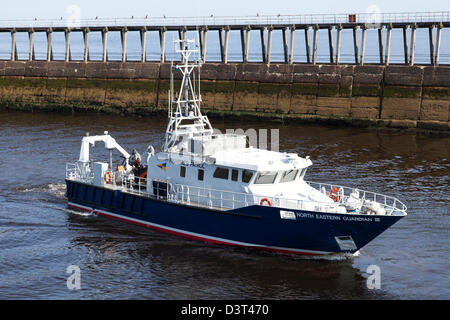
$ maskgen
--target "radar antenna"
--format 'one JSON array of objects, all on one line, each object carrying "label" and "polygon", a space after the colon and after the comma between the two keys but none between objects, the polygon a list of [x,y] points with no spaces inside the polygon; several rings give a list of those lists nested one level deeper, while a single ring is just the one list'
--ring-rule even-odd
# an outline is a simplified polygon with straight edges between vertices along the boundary
[{"label": "radar antenna", "polygon": [[[200,110],[201,101],[200,86],[200,75],[201,61],[194,58],[198,50],[191,48],[195,46],[194,40],[187,40],[183,39],[174,41],[176,52],[182,54],[182,60],[180,64],[173,65],[173,61],[171,64],[171,70],[168,113],[169,121],[166,131],[164,141],[163,152],[174,151],[184,138],[196,136],[211,135],[213,130],[207,116],[203,116]],[[180,89],[174,101],[173,81],[173,70],[180,71],[183,76]],[[198,83],[198,93],[193,83]],[[173,112],[172,104],[176,104],[176,110]],[[198,78],[194,77],[197,70]]]}]

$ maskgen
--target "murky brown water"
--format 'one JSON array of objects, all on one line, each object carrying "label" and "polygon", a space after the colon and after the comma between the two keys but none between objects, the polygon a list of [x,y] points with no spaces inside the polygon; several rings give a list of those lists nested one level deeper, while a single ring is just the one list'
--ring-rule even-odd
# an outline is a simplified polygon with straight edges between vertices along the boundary
[{"label": "murky brown water", "polygon": [[[66,208],[64,177],[66,163],[78,159],[81,138],[87,130],[92,134],[100,134],[107,129],[128,151],[135,147],[143,154],[148,144],[160,147],[167,120],[98,115],[41,114],[2,112],[0,116],[0,164],[2,175],[0,186],[0,299],[286,299],[450,299],[450,244],[449,183],[450,161],[448,136],[365,130],[361,129],[303,125],[286,125],[271,123],[224,122],[212,119],[212,125],[222,130],[229,128],[278,128],[280,132],[280,150],[297,152],[303,156],[310,155],[314,165],[308,172],[309,180],[353,186],[394,196],[407,204],[409,215],[360,251],[359,256],[345,260],[310,260],[195,242],[95,216],[83,216]],[[381,290],[370,290],[366,285],[368,265],[378,265],[381,270]],[[81,290],[67,290],[68,265],[79,265],[81,272]]]}]

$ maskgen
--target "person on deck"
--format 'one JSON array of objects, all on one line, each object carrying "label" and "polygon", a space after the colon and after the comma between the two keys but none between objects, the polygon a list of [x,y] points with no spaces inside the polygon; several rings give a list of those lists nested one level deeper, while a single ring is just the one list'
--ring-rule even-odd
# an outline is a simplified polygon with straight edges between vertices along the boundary
[{"label": "person on deck", "polygon": [[141,158],[140,154],[138,153],[136,149],[133,149],[132,154],[130,157],[129,162],[129,163],[132,167],[133,172],[135,176],[138,176],[141,169],[142,169]]}]

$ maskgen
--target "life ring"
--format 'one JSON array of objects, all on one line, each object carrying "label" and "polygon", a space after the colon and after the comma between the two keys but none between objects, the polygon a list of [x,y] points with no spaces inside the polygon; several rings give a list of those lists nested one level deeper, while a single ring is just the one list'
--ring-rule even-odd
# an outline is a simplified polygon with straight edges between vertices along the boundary
[{"label": "life ring", "polygon": [[269,206],[273,206],[272,205],[269,199],[267,198],[263,198],[262,200],[261,198],[260,205],[262,206],[264,202],[267,202]]},{"label": "life ring", "polygon": [[334,202],[338,202],[340,198],[339,191],[340,190],[336,187],[335,187],[331,189],[330,193],[330,197]]},{"label": "life ring", "polygon": [[104,180],[106,184],[111,184],[112,182],[112,175],[110,171],[106,171],[108,172],[105,172],[104,176]]}]

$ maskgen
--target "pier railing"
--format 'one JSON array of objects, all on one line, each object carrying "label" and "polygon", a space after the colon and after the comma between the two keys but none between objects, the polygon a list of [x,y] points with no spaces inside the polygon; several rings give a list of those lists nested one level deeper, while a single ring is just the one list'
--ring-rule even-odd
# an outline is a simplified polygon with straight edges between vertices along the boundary
[{"label": "pier railing", "polygon": [[[0,59],[36,61],[34,33],[45,33],[47,40],[46,54],[40,53],[41,60],[45,56],[45,61],[96,61],[100,62],[115,61],[138,61],[142,62],[157,61],[161,63],[182,58],[176,53],[168,53],[166,42],[167,32],[178,32],[178,39],[186,39],[188,32],[195,32],[199,43],[202,62],[220,62],[225,64],[229,62],[258,62],[269,64],[279,55],[277,63],[300,63],[317,64],[321,56],[318,55],[319,30],[327,29],[328,52],[322,55],[326,59],[320,63],[338,64],[342,63],[362,65],[369,62],[388,66],[391,62],[391,38],[393,29],[401,29],[403,38],[402,64],[413,65],[420,57],[416,50],[416,29],[428,29],[429,36],[429,56],[423,61],[417,61],[422,64],[438,65],[449,61],[439,61],[448,56],[440,53],[442,30],[450,27],[450,11],[435,12],[363,13],[330,14],[229,16],[183,17],[137,17],[117,19],[64,19],[42,20],[38,19],[18,20],[0,20],[0,33],[11,33],[10,52],[1,53]],[[351,29],[353,36],[353,52],[345,63],[341,53],[343,29]],[[378,48],[371,52],[366,53],[367,30],[374,29],[378,31]],[[64,34],[65,51],[54,55],[52,35],[59,32]],[[70,35],[74,32],[82,32],[84,46],[77,55],[71,46]],[[28,44],[19,47],[29,47],[26,56],[18,54],[16,37],[18,33],[28,33]],[[127,32],[140,32],[140,46],[134,46],[133,52],[127,52]],[[108,32],[120,32],[120,44],[112,47],[120,48],[117,52],[108,51]],[[232,31],[240,33],[240,48],[232,47],[242,53],[230,53],[229,38]],[[101,33],[101,40],[97,40],[99,48],[90,51],[89,34],[93,32]],[[206,53],[212,48],[207,43],[207,34],[216,33],[216,52],[212,55]],[[280,33],[282,50],[273,50],[272,45],[273,32]],[[294,37],[304,30],[305,49],[299,50]],[[158,33],[159,40],[146,42],[148,32]],[[250,41],[250,35],[259,37],[260,45],[255,48],[256,41]],[[350,40],[345,46],[351,46]],[[234,47],[239,42],[232,42]],[[372,62],[367,60],[373,56]]]},{"label": "pier railing", "polygon": [[386,23],[406,23],[410,24],[414,23],[435,22],[450,22],[450,11],[439,11],[437,12],[402,12],[392,13],[374,12],[330,14],[270,15],[234,16],[214,16],[214,15],[199,17],[160,17],[154,16],[138,17],[118,18],[60,19],[33,19],[11,20],[0,20],[0,28],[75,28],[98,27],[145,27],[190,26],[230,26],[249,25],[254,26],[306,24],[310,25],[321,24],[347,24],[351,23],[355,24]]}]

